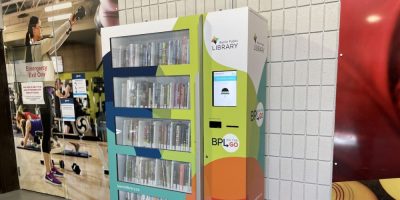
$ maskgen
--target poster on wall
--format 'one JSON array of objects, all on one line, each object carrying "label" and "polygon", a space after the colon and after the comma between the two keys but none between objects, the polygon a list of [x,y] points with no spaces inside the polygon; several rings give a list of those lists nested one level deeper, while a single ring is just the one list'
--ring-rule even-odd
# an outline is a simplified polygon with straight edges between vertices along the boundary
[{"label": "poster on wall", "polygon": [[[10,107],[13,111],[13,124],[16,120],[16,112],[22,103],[47,103],[51,94],[53,98],[51,104],[36,106],[22,106],[25,115],[39,111],[43,114],[51,107],[55,121],[46,120],[52,115],[42,115],[41,126],[39,118],[31,121],[32,135],[26,143],[21,144],[25,139],[15,125],[15,132],[10,133],[15,137],[12,142],[15,146],[15,153],[18,169],[18,186],[22,189],[57,196],[68,199],[109,199],[109,178],[104,169],[108,169],[108,148],[104,136],[100,139],[96,131],[101,129],[97,126],[94,130],[95,125],[102,123],[88,116],[95,116],[99,106],[103,106],[104,101],[98,102],[100,98],[104,99],[104,92],[96,95],[96,100],[91,104],[87,103],[94,99],[94,95],[86,96],[86,82],[77,78],[74,90],[72,81],[60,81],[60,79],[72,79],[71,75],[76,69],[86,70],[93,69],[100,64],[93,61],[100,61],[96,55],[96,38],[100,37],[100,28],[118,24],[118,0],[70,1],[37,1],[27,0],[17,6],[30,15],[21,20],[15,20],[15,11],[3,13],[3,18],[9,22],[7,31],[3,31],[5,38],[12,38],[16,40],[6,42],[7,50],[5,54],[7,65],[7,77],[9,85],[10,97],[2,97],[11,99]],[[43,34],[42,40],[33,42],[30,48],[24,44],[25,34],[15,34],[14,26],[24,33],[29,32],[31,39],[37,39]],[[51,133],[58,137],[51,137],[38,138],[33,129],[38,130],[42,128],[45,136],[51,128]],[[95,71],[87,71],[82,79],[95,76],[102,76],[102,68]],[[80,9],[80,19],[73,23],[73,27],[68,19],[73,14],[77,14]],[[33,94],[31,88],[32,82],[41,82],[44,84]],[[46,173],[45,160],[55,161],[50,173]],[[55,16],[59,13],[67,17],[51,23],[49,15]],[[66,99],[75,97],[74,91],[83,94],[85,98]],[[66,6],[62,12],[53,9],[62,4]],[[82,34],[79,27],[91,27]],[[80,69],[81,65],[85,65],[86,69]],[[22,88],[24,88],[24,100],[22,96]],[[25,62],[32,59],[37,62]],[[48,147],[52,147],[47,156]],[[56,76],[54,72],[63,73]],[[76,34],[83,36],[77,39]],[[65,136],[68,140],[60,139]],[[18,124],[23,126],[24,122]],[[86,16],[81,15],[86,12]],[[47,147],[42,148],[42,144]],[[84,56],[75,56],[79,54]]]},{"label": "poster on wall", "polygon": [[41,82],[27,82],[25,83],[21,83],[22,99],[23,104],[28,105],[36,105],[45,104],[44,100],[43,91],[43,83]]},{"label": "poster on wall", "polygon": [[351,199],[359,200],[370,199],[400,199],[400,160],[397,154],[400,150],[400,1],[396,0],[381,1],[377,0],[341,0],[341,6],[339,52],[337,91],[334,142],[333,179],[332,198],[344,200]]},{"label": "poster on wall", "polygon": [[74,98],[82,97],[85,98],[87,97],[86,83],[85,74],[83,73],[76,73],[72,74],[72,80],[73,90],[73,94]]},{"label": "poster on wall", "polygon": [[62,119],[64,121],[75,121],[74,101],[73,99],[74,98],[69,98],[65,99],[60,99],[60,104]]}]

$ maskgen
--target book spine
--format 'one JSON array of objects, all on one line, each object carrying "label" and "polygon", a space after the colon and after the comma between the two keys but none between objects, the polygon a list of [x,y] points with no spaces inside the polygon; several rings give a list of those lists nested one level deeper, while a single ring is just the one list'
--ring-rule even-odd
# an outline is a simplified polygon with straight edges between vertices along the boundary
[{"label": "book spine", "polygon": [[141,121],[141,119],[138,123],[138,146],[142,147],[144,146],[145,134],[145,128],[146,124],[145,121]]},{"label": "book spine", "polygon": [[185,52],[186,56],[186,62],[184,63],[189,64],[190,62],[190,43],[189,38],[185,37],[186,39],[186,45],[187,43],[186,48],[186,54]]},{"label": "book spine", "polygon": [[148,92],[148,97],[147,106],[148,108],[152,108],[152,103],[153,91],[153,87],[149,87]]},{"label": "book spine", "polygon": [[170,161],[171,167],[170,175],[171,175],[170,182],[170,186],[169,188],[173,189],[177,188],[175,186],[175,181],[174,183],[175,179],[175,161]]},{"label": "book spine", "polygon": [[186,176],[187,178],[186,189],[187,187],[186,192],[191,192],[191,169],[189,164],[186,164],[186,170],[187,168],[186,173],[187,175]]},{"label": "book spine", "polygon": [[135,53],[134,44],[129,44],[128,49],[127,47],[128,53],[127,52],[128,58],[128,64],[127,62],[128,67],[133,67],[134,65],[134,59]]},{"label": "book spine", "polygon": [[181,149],[180,150],[181,137],[180,126],[178,123],[175,128],[176,133],[175,136],[175,142],[174,149],[180,151]]},{"label": "book spine", "polygon": [[181,54],[182,50],[182,44],[181,40],[176,40],[176,63],[178,64],[182,64],[182,54],[181,56],[182,52]]},{"label": "book spine", "polygon": [[158,47],[156,42],[151,42],[150,45],[150,66],[157,66],[158,64]]},{"label": "book spine", "polygon": [[187,85],[186,94],[186,99],[187,99],[185,108],[187,109],[190,108],[190,84],[188,81]]},{"label": "book spine", "polygon": [[148,66],[149,64],[149,46],[146,42],[144,45],[143,43],[143,49],[142,62],[142,66]]},{"label": "book spine", "polygon": [[186,142],[187,146],[187,151],[191,151],[191,124],[189,123],[187,127],[187,131],[186,131],[187,133],[187,137],[185,138],[187,138]]},{"label": "book spine", "polygon": [[119,45],[118,57],[117,66],[115,67],[123,67],[121,66],[125,65],[124,60],[125,60],[124,55],[125,57],[125,47],[121,45],[120,47]]},{"label": "book spine", "polygon": [[152,108],[157,108],[156,91],[157,93],[157,83],[155,82],[153,82],[153,86],[152,97]]},{"label": "book spine", "polygon": [[173,140],[175,139],[174,136],[174,122],[171,122],[170,129],[168,136],[169,136],[168,145],[168,149],[173,150]]},{"label": "book spine", "polygon": [[134,61],[132,66],[137,67],[141,66],[140,65],[140,58],[141,60],[140,53],[141,55],[140,48],[140,44],[136,44],[138,43],[134,44]]},{"label": "book spine", "polygon": [[179,180],[178,189],[181,191],[185,190],[183,189],[184,187],[185,173],[185,164],[181,163],[179,165]]},{"label": "book spine", "polygon": [[170,64],[175,64],[174,61],[174,57],[173,59],[174,55],[173,56],[174,52],[174,47],[173,40],[169,40],[168,42],[167,59],[167,64],[172,65]]},{"label": "book spine", "polygon": [[183,37],[182,40],[181,56],[181,63],[187,64],[187,54],[186,56],[187,48],[187,41],[185,37]]}]

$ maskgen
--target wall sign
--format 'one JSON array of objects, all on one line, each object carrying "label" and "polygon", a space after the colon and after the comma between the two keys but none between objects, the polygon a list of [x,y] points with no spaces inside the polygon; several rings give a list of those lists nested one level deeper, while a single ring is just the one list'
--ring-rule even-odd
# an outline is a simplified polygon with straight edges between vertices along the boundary
[{"label": "wall sign", "polygon": [[45,104],[44,100],[43,91],[43,83],[41,82],[28,82],[24,83],[21,83],[22,94],[22,98],[23,104],[30,105],[32,105]]},{"label": "wall sign", "polygon": [[81,97],[86,98],[87,96],[86,83],[85,74],[83,73],[76,73],[72,74],[72,80],[73,90],[73,94],[74,98]]},{"label": "wall sign", "polygon": [[75,121],[75,117],[74,104],[73,98],[70,98],[66,99],[60,99],[61,106],[60,104],[62,116],[63,121]]},{"label": "wall sign", "polygon": [[45,61],[41,62],[21,63],[15,64],[15,69],[16,81],[19,82],[31,82],[48,81],[52,81],[52,83],[55,79],[54,73],[54,69],[52,61]]},{"label": "wall sign", "polygon": [[27,105],[29,104],[33,105],[38,104],[44,104],[43,89],[43,83],[41,82],[28,82],[24,83],[21,83],[22,97],[22,103]]}]

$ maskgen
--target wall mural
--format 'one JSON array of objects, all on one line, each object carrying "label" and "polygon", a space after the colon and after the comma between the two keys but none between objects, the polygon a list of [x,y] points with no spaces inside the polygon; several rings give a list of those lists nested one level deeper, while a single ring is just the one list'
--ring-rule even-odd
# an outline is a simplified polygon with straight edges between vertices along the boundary
[{"label": "wall mural", "polygon": [[400,1],[396,0],[341,0],[341,15],[340,36],[336,109],[336,123],[334,139],[334,157],[332,199],[343,200],[352,199],[357,200],[372,199],[400,199],[400,171],[400,160],[397,152],[400,152]]}]

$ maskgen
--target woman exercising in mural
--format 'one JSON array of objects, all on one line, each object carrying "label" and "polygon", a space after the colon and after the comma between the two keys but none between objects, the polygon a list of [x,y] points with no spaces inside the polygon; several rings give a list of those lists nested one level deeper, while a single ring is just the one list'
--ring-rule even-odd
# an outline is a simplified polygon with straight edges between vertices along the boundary
[{"label": "woman exercising in mural", "polygon": [[[26,47],[25,60],[27,62],[34,62],[51,61],[50,57],[49,55],[54,53],[65,41],[71,31],[72,26],[76,23],[76,19],[75,15],[71,15],[70,19],[62,24],[61,26],[56,29],[51,37],[43,39],[41,28],[41,22],[38,17],[32,16],[29,21],[25,42]],[[41,121],[41,126],[43,133],[42,149],[43,151],[44,162],[46,173],[44,177],[47,182],[56,185],[60,185],[63,183],[54,176],[62,177],[63,175],[51,162],[51,157],[50,153],[51,149],[50,141],[51,135],[51,126],[54,116],[51,107],[51,98],[46,98],[52,94],[48,94],[45,90],[44,93],[45,105],[40,105],[40,121],[38,121],[27,119],[25,127],[27,129],[24,134],[30,133],[35,130],[40,128],[39,124]],[[24,146],[28,140],[24,139]],[[21,119],[22,115],[20,115]]]},{"label": "woman exercising in mural", "polygon": [[42,131],[42,127],[41,120],[39,116],[29,112],[23,112],[19,110],[16,115],[16,118],[17,126],[21,131],[23,135],[23,139],[21,142],[21,146],[25,147],[30,146],[37,146],[35,145],[40,143],[37,136],[37,131]]}]

